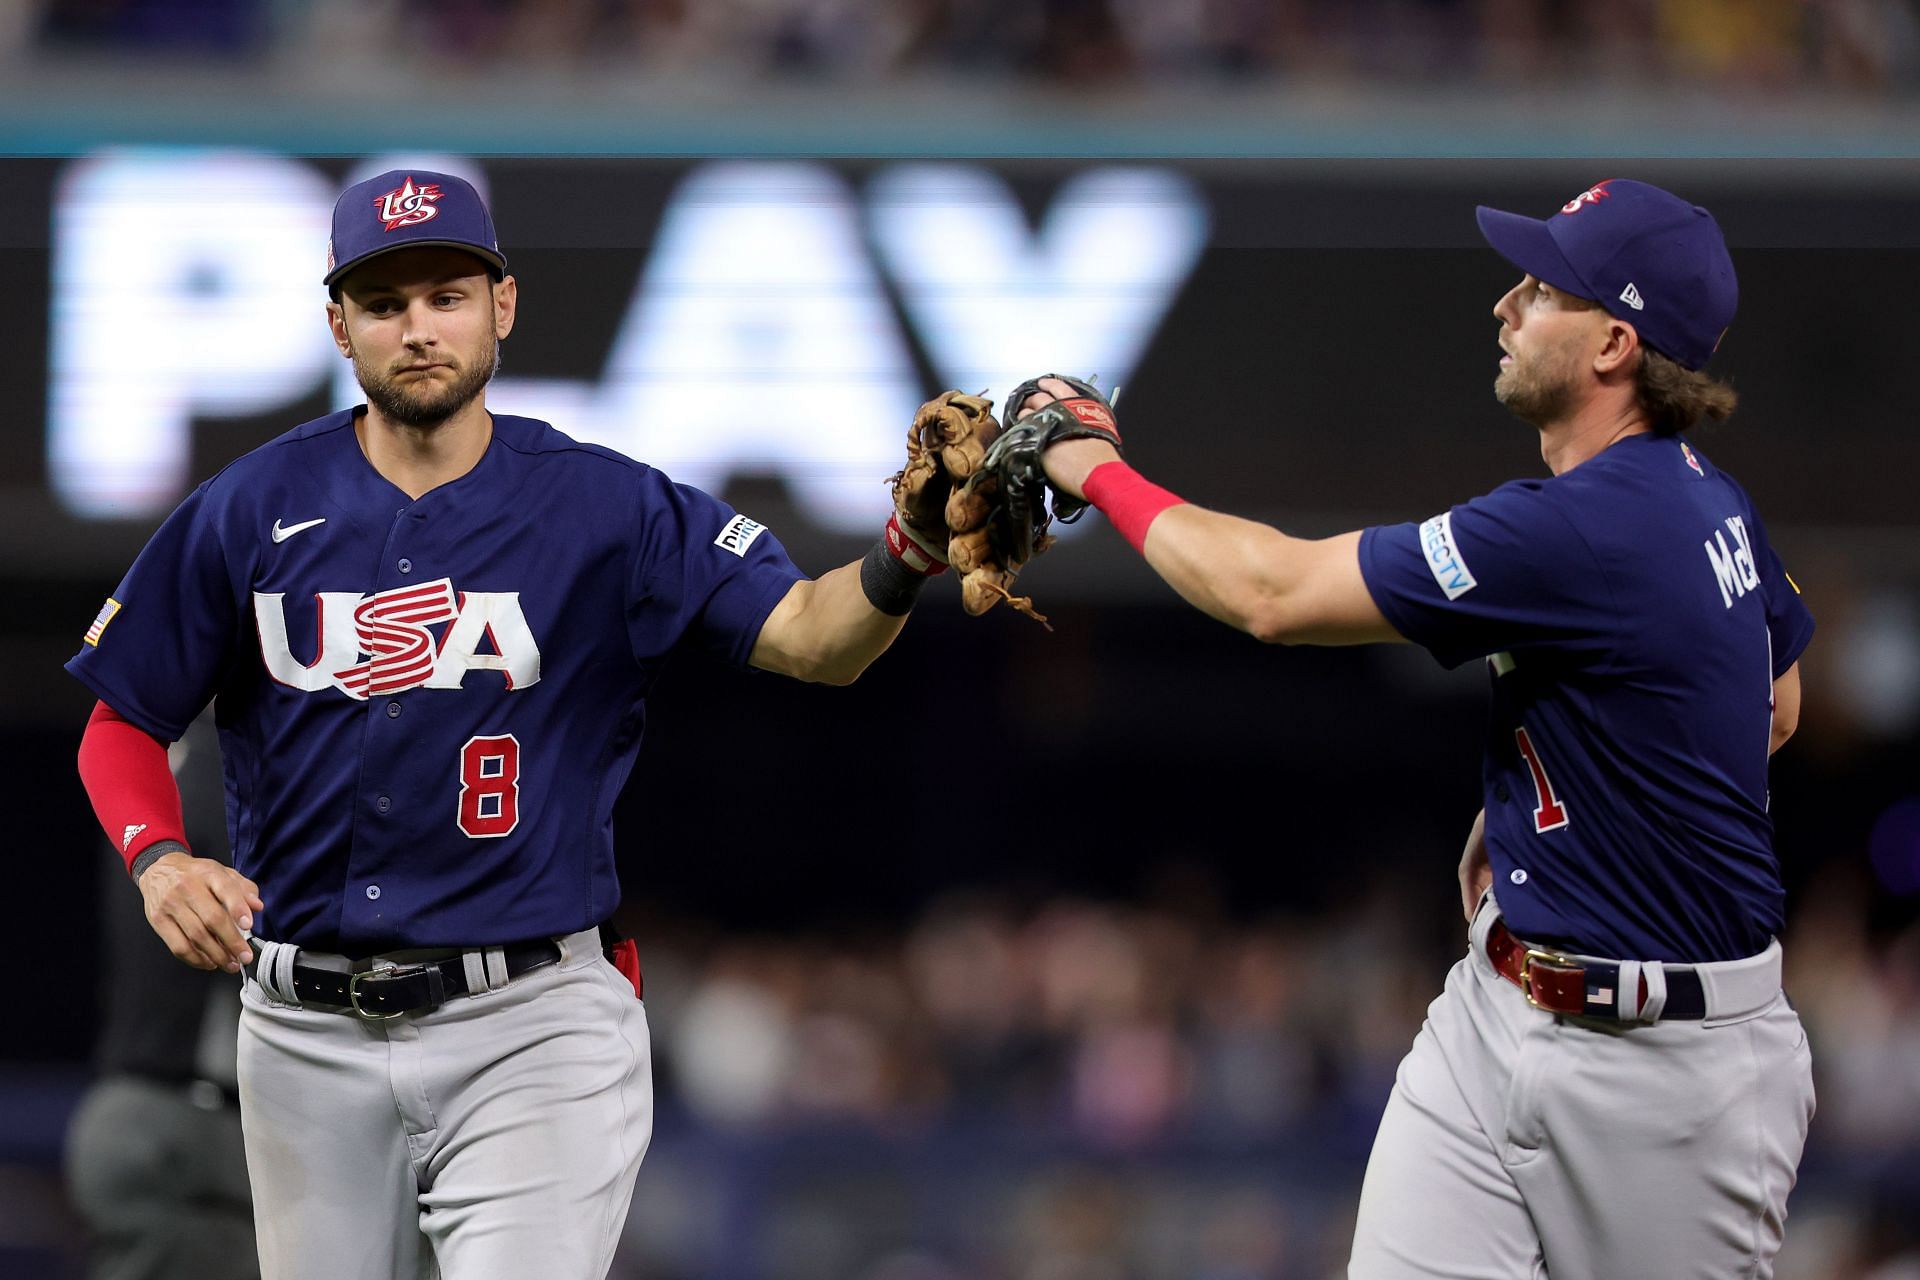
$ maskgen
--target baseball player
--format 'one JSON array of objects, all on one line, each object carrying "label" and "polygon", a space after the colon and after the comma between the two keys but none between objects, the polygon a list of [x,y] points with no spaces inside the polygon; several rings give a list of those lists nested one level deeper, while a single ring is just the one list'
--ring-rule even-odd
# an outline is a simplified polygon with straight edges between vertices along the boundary
[{"label": "baseball player", "polygon": [[[457,176],[395,170],[347,189],[332,214],[326,319],[368,402],[304,424],[237,460],[193,492],[160,528],[92,625],[69,669],[100,698],[81,745],[80,771],[99,816],[137,881],[149,921],[178,958],[244,975],[237,1075],[265,1277],[601,1277],[608,1271],[652,1125],[649,1042],[637,971],[610,964],[599,930],[618,903],[610,813],[640,745],[648,689],[671,654],[687,645],[796,678],[847,684],[894,640],[922,582],[941,568],[895,521],[864,560],[807,580],[764,525],[615,451],[578,443],[542,421],[488,414],[484,392],[516,316],[517,291],[483,200]],[[165,748],[212,699],[224,750],[234,867],[194,856],[185,843]]]},{"label": "baseball player", "polygon": [[[1550,478],[1519,480],[1425,520],[1311,541],[1183,502],[1130,469],[1107,439],[1065,439],[1042,454],[1051,482],[1098,505],[1159,574],[1196,607],[1269,643],[1415,642],[1447,666],[1484,660],[1493,687],[1480,813],[1458,869],[1471,942],[1401,1066],[1374,1145],[1359,1206],[1350,1274],[1358,1280],[1428,1277],[1626,1280],[1770,1275],[1814,1100],[1806,1035],[1781,989],[1782,887],[1768,820],[1768,756],[1793,733],[1801,700],[1797,663],[1814,627],[1747,494],[1684,437],[1685,429],[1733,410],[1732,390],[1701,371],[1735,314],[1736,275],[1712,215],[1651,185],[1613,179],[1582,192],[1546,221],[1480,208],[1485,239],[1524,275],[1494,306],[1502,352],[1495,397],[1537,430]],[[1065,424],[1112,422],[1095,392],[1049,378],[1014,402]]]}]

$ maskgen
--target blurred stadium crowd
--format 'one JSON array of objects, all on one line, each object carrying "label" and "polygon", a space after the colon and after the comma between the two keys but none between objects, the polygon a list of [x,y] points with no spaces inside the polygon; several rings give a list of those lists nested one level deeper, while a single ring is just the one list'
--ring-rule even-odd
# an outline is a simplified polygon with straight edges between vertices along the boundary
[{"label": "blurred stadium crowd", "polygon": [[[645,945],[661,1096],[752,1164],[758,1189],[741,1215],[765,1233],[763,1248],[793,1248],[767,1274],[860,1280],[1274,1280],[1341,1273],[1358,1168],[1395,1068],[1463,940],[1443,868],[1428,883],[1383,886],[1337,913],[1237,920],[1200,873],[1181,873],[1143,905],[1054,897],[1028,904],[989,896],[950,896],[898,935],[746,937],[665,921]],[[1902,1280],[1920,1273],[1920,1231],[1909,1215],[1920,1135],[1920,925],[1876,938],[1860,929],[1867,886],[1835,877],[1802,896],[1790,934],[1788,985],[1814,1036],[1821,1109],[1780,1272],[1782,1280]],[[668,1126],[643,1178],[627,1242],[635,1275],[697,1275],[728,1174],[704,1185]],[[966,1220],[945,1251],[926,1243],[943,1213]],[[890,1254],[886,1238],[911,1223],[917,1244]]]},{"label": "blurred stadium crowd", "polygon": [[1908,95],[1920,88],[1920,7],[1911,0],[1042,0],[369,0],[24,0],[12,22],[12,43],[27,57],[72,52],[172,53],[242,61],[324,63],[342,57],[425,66],[634,71],[683,78],[765,75],[900,78],[953,72],[1080,84],[1236,80],[1329,80],[1410,77],[1435,82],[1542,83],[1559,78],[1589,78],[1619,90],[1670,83]]},{"label": "blurred stadium crowd", "polygon": [[1405,1029],[1418,1024],[1433,973],[1395,899],[1376,899],[1345,918],[1284,918],[1233,926],[1205,901],[1180,911],[1159,894],[1146,906],[1051,898],[1024,909],[993,897],[948,899],[899,936],[852,942],[825,937],[752,939],[733,934],[649,938],[646,955],[663,993],[650,1001],[668,1074],[687,1104],[711,1122],[748,1125],[817,1118],[894,1126],[990,1110],[1023,1125],[1053,1126],[1103,1148],[1125,1153],[1177,1134],[1273,1136],[1357,1097],[1368,1108],[1403,1051]]}]

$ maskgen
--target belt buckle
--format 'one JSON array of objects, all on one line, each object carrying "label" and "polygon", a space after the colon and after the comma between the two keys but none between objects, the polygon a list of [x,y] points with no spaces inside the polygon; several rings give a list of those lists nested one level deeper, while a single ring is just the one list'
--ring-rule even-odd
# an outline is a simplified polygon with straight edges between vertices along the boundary
[{"label": "belt buckle", "polygon": [[1585,967],[1578,959],[1569,955],[1541,948],[1529,946],[1522,957],[1519,976],[1519,984],[1528,1003],[1537,1009],[1557,1013],[1562,1012],[1543,1005],[1535,998],[1532,986],[1532,965],[1537,962],[1562,970],[1574,972],[1583,972]]},{"label": "belt buckle", "polygon": [[384,979],[407,976],[424,970],[424,965],[410,965],[370,969],[352,974],[349,979],[348,988],[349,1005],[353,1013],[365,1020],[376,1021],[390,1020],[403,1016],[407,1010],[384,1013],[367,1009],[360,1004],[358,988],[361,982],[368,979]]}]

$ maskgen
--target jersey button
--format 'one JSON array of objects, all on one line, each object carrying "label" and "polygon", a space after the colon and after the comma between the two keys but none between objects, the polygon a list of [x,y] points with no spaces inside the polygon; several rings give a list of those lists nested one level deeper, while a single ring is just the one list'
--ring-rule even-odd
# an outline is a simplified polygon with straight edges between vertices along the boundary
[{"label": "jersey button", "polygon": [[411,560],[407,558],[401,558],[398,562],[397,567],[401,573],[410,573],[412,566]]},{"label": "jersey button", "polygon": [[382,891],[379,885],[368,885],[365,891],[366,897],[370,900],[377,900],[380,898]]},{"label": "jersey button", "polygon": [[391,809],[392,803],[390,797],[381,794],[376,801],[376,808],[381,813],[386,813]]},{"label": "jersey button", "polygon": [[386,713],[389,718],[398,718],[401,714],[403,705],[396,701],[390,701],[386,707]]}]

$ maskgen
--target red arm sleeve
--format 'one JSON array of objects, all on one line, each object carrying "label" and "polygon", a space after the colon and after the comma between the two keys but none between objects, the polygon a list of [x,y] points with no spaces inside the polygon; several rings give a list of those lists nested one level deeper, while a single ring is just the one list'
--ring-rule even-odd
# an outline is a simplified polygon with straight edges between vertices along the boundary
[{"label": "red arm sleeve", "polygon": [[81,742],[78,760],[80,776],[100,823],[130,869],[138,855],[161,840],[172,841],[186,847],[181,797],[169,765],[166,745],[128,721],[103,702],[97,702]]}]

